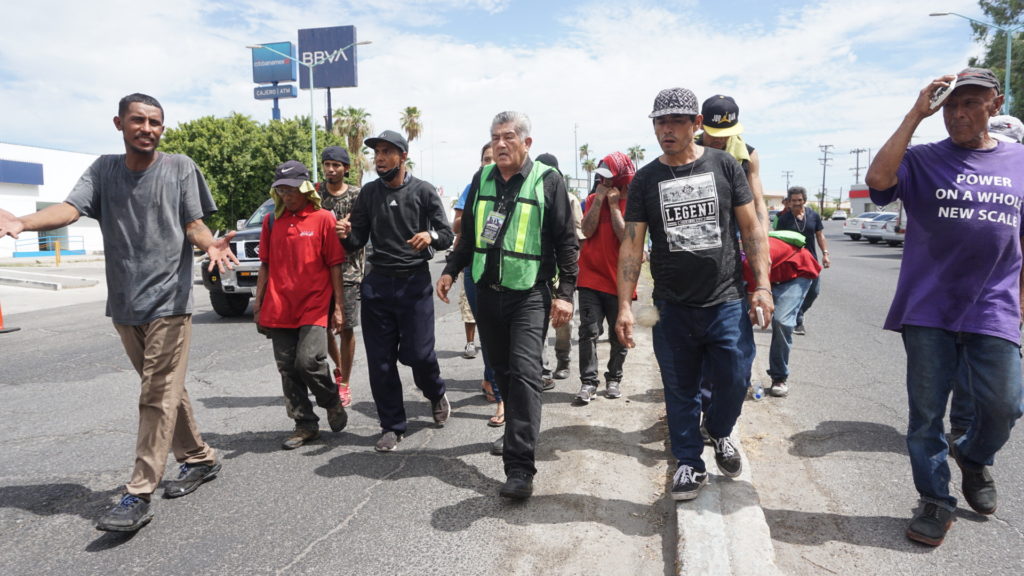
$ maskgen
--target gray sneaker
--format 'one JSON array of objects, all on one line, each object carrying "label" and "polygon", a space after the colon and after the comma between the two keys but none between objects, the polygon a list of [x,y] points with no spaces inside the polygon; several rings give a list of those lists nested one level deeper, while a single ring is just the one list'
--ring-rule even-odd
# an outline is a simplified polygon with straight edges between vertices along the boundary
[{"label": "gray sneaker", "polygon": [[608,381],[606,384],[606,397],[610,399],[616,399],[621,397],[620,383],[616,381]]},{"label": "gray sneaker", "polygon": [[577,404],[584,405],[589,404],[592,399],[597,396],[597,387],[593,385],[583,384],[575,397],[575,401]]},{"label": "gray sneaker", "polygon": [[388,452],[396,450],[398,444],[402,438],[402,434],[388,430],[389,431],[384,431],[375,446],[375,451],[380,452]]},{"label": "gray sneaker", "polygon": [[768,391],[771,396],[776,397],[786,397],[789,391],[787,382],[784,380],[779,380],[777,381],[773,381]]}]

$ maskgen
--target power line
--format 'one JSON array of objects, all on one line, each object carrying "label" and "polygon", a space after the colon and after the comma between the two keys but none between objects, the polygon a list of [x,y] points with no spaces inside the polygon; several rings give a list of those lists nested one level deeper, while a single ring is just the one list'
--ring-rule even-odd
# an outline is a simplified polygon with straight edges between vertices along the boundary
[{"label": "power line", "polygon": [[785,170],[781,172],[786,180],[786,188],[787,194],[790,187],[790,180],[792,176],[795,173],[791,170]]},{"label": "power line", "polygon": [[826,172],[830,161],[831,161],[829,149],[835,147],[832,145],[819,145],[819,149],[822,151],[823,155],[819,161],[823,166],[821,194],[819,202],[819,213],[824,213],[824,201],[826,193]]},{"label": "power line", "polygon": [[855,172],[855,184],[861,183],[860,174],[861,169],[860,164],[860,158],[861,154],[868,153],[868,149],[864,148],[855,148],[850,151],[850,154],[856,154],[856,163],[855,167],[850,169],[850,170]]}]

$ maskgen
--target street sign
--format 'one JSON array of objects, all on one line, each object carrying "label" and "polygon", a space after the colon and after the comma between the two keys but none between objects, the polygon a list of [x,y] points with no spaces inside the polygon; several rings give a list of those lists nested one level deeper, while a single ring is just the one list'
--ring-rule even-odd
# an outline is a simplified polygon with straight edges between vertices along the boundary
[{"label": "street sign", "polygon": [[265,100],[279,98],[296,98],[298,94],[297,86],[290,84],[285,85],[269,86],[259,86],[254,88],[254,97],[258,100]]},{"label": "street sign", "polygon": [[[356,31],[355,26],[339,26],[326,28],[302,29],[298,30],[299,46],[299,58],[302,63],[313,66],[314,83],[316,88],[353,87],[357,86]],[[300,88],[304,90],[309,88],[309,70],[305,68],[299,76]]]},{"label": "street sign", "polygon": [[[261,47],[252,49],[253,82],[263,84],[277,82],[292,82],[296,80],[296,70],[297,66],[294,56],[294,45],[290,42],[265,43]],[[281,54],[291,55],[291,58],[287,58]]]}]

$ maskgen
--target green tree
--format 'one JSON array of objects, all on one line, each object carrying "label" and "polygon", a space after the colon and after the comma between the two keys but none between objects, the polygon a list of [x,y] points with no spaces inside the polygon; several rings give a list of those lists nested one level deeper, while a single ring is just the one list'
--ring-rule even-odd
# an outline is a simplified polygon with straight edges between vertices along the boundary
[{"label": "green tree", "polygon": [[360,186],[362,179],[362,175],[370,166],[363,143],[373,130],[370,115],[364,108],[351,107],[336,109],[334,115],[334,133],[344,140],[352,162],[350,169],[349,182]]},{"label": "green tree", "polygon": [[[220,210],[208,219],[208,225],[213,229],[234,229],[236,220],[246,218],[267,198],[275,167],[287,159],[297,159],[309,165],[310,141],[308,117],[274,121],[262,125],[244,114],[233,113],[223,119],[209,116],[196,119],[166,130],[161,141],[161,150],[165,152],[185,154],[194,160],[202,172]],[[339,143],[339,138],[322,131],[318,135],[318,144],[320,148]]]},{"label": "green tree", "polygon": [[633,162],[636,167],[639,167],[641,162],[645,159],[645,149],[640,145],[635,145],[628,148],[628,156]]},{"label": "green tree", "polygon": [[406,107],[403,112],[400,120],[402,129],[406,132],[407,139],[410,143],[418,137],[422,131],[421,113],[417,107]]},{"label": "green tree", "polygon": [[[968,65],[989,68],[995,73],[1002,83],[1005,76],[1006,64],[1007,33],[994,28],[984,26],[971,22],[975,39],[986,44],[984,57],[970,59]],[[979,0],[979,5],[986,16],[988,21],[998,26],[1011,29],[1021,26],[1021,20],[1024,15],[1024,0]],[[1019,118],[1024,114],[1024,80],[1021,75],[1024,71],[1024,43],[1019,34],[1013,34],[1011,49],[1014,58],[1011,63],[1010,88],[1011,98],[1009,113]]]}]

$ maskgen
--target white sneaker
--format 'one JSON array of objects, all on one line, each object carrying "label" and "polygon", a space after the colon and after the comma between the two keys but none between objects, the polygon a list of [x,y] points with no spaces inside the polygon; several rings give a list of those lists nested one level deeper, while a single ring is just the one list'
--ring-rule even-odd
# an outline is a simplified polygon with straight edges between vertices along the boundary
[{"label": "white sneaker", "polygon": [[474,359],[477,355],[477,349],[474,342],[468,342],[465,347],[463,354],[463,357],[467,359]]}]

